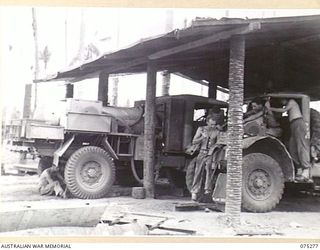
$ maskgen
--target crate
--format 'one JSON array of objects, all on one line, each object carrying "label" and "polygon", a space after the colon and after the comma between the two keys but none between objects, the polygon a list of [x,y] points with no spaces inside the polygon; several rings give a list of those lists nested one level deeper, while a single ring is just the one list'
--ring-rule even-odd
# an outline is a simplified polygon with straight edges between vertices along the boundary
[{"label": "crate", "polygon": [[28,139],[37,139],[56,140],[63,140],[64,138],[64,128],[60,126],[50,125],[46,124],[28,123],[27,125],[26,123],[25,137]]},{"label": "crate", "polygon": [[66,130],[77,131],[86,132],[90,132],[107,133],[111,132],[112,128],[112,117],[108,116],[109,115],[95,114],[88,113],[72,112],[68,112],[66,116],[66,118],[64,126]]}]

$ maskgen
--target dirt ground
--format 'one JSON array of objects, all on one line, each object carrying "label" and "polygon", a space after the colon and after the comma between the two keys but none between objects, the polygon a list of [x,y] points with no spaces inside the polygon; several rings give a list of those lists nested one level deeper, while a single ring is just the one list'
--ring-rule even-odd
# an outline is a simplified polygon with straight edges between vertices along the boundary
[{"label": "dirt ground", "polygon": [[[130,195],[132,189],[116,187],[111,192],[112,197],[96,200],[87,201],[76,199],[69,199],[65,200],[54,196],[40,196],[37,191],[38,175],[6,175],[0,176],[1,190],[1,207],[13,209],[17,207],[42,205],[49,207],[53,205],[74,205],[86,203],[91,205],[100,204],[106,205],[106,209],[102,219],[105,223],[100,223],[95,227],[51,227],[30,229],[18,231],[0,233],[1,236],[39,235],[37,236],[57,235],[61,236],[92,235],[98,236],[103,235],[190,235],[220,237],[229,237],[233,236],[244,237],[266,237],[305,238],[320,239],[320,197],[306,194],[286,195],[274,211],[262,214],[242,212],[241,217],[241,227],[237,229],[231,229],[225,224],[225,213],[205,208],[192,211],[176,211],[175,206],[181,203],[189,202],[190,197],[179,197],[162,195],[154,199],[133,199]],[[113,221],[114,226],[109,225],[105,221]],[[127,223],[117,224],[117,220]]]}]

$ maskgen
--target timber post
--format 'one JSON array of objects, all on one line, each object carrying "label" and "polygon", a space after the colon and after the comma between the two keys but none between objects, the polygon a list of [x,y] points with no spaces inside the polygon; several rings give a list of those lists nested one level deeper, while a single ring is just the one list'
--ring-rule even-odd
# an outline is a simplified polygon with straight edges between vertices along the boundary
[{"label": "timber post", "polygon": [[228,136],[227,149],[228,153],[227,158],[227,175],[226,198],[226,202],[225,211],[228,222],[233,226],[240,225],[241,204],[242,188],[242,152],[243,130],[243,114],[242,110],[244,91],[244,73],[245,51],[245,36],[237,35],[231,37],[230,44],[229,78],[229,100],[228,123]]},{"label": "timber post", "polygon": [[102,101],[104,107],[108,105],[108,94],[109,82],[108,84],[109,74],[107,73],[102,71],[99,75],[98,93],[98,101]]},{"label": "timber post", "polygon": [[74,96],[74,85],[70,83],[67,83],[66,86],[66,91],[65,98],[73,98]]},{"label": "timber post", "polygon": [[166,70],[162,72],[162,96],[168,96],[169,94],[170,84],[171,76],[169,71]]},{"label": "timber post", "polygon": [[31,116],[31,106],[32,90],[32,84],[26,84],[25,87],[24,103],[23,110],[23,118],[30,118]]},{"label": "timber post", "polygon": [[155,112],[156,112],[155,108],[156,86],[156,73],[157,75],[156,64],[152,61],[150,61],[147,66],[147,82],[146,91],[145,112],[144,145],[145,152],[144,159],[144,173],[143,184],[146,191],[146,198],[155,198],[154,189],[154,177],[155,155]]},{"label": "timber post", "polygon": [[216,99],[217,93],[217,84],[213,83],[209,83],[208,86],[208,97],[211,98]]}]

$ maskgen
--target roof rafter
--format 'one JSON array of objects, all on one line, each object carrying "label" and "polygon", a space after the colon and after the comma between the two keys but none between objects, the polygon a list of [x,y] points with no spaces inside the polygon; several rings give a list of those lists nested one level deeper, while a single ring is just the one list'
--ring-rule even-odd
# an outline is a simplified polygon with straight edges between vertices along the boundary
[{"label": "roof rafter", "polygon": [[229,39],[231,36],[249,33],[253,31],[259,30],[261,26],[259,22],[254,22],[247,25],[237,28],[226,31],[220,32],[216,34],[207,37],[194,41],[175,47],[156,52],[148,57],[151,60],[156,60],[161,58],[164,57],[182,52],[199,47],[203,46],[220,41],[221,40]]}]

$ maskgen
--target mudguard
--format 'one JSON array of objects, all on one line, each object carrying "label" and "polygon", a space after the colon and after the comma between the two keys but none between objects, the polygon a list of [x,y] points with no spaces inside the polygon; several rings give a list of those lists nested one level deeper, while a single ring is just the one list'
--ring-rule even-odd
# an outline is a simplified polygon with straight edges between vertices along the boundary
[{"label": "mudguard", "polygon": [[294,181],[294,174],[295,170],[293,160],[285,146],[280,140],[274,137],[270,136],[254,136],[252,137],[244,138],[243,143],[243,156],[252,153],[262,153],[268,155],[277,161],[281,167],[286,181]]}]

